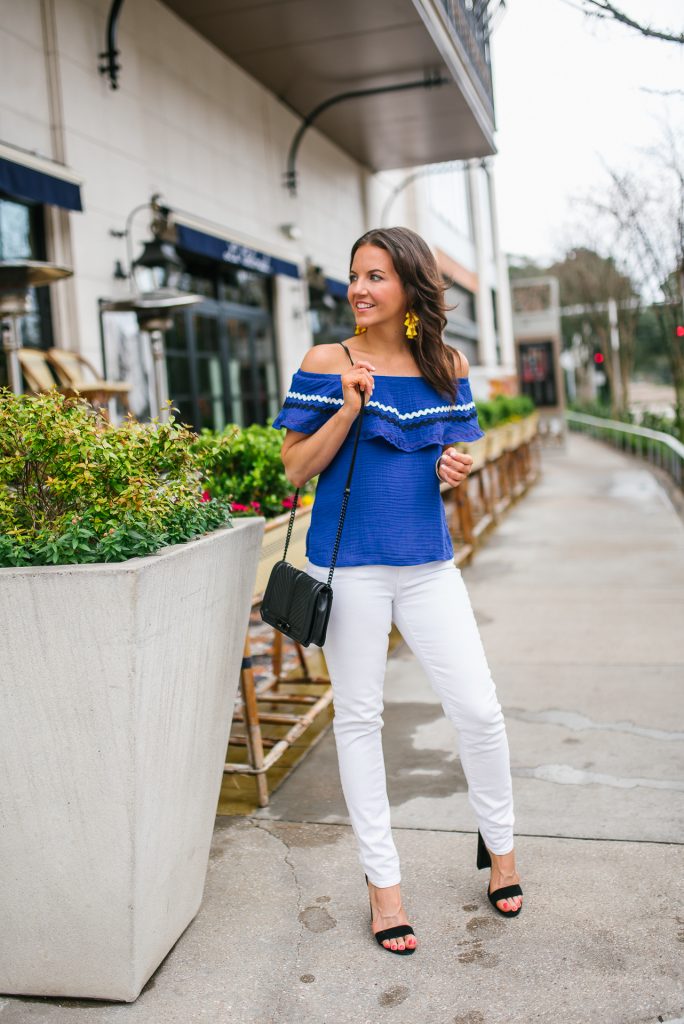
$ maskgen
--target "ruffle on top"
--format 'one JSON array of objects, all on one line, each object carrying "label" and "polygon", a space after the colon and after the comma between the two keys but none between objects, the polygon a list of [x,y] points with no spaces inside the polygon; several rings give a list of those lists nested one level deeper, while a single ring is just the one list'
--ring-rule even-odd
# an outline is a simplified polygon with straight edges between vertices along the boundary
[{"label": "ruffle on top", "polygon": [[[375,387],[371,398],[366,403],[361,439],[382,438],[400,450],[411,451],[430,445],[474,441],[484,436],[479,424],[468,378],[455,378],[458,386],[454,403],[449,404],[423,377],[409,377],[374,375]],[[283,427],[309,434],[319,429],[343,404],[341,377],[337,374],[320,374],[298,369],[294,375],[281,410],[273,422],[275,428]]]}]

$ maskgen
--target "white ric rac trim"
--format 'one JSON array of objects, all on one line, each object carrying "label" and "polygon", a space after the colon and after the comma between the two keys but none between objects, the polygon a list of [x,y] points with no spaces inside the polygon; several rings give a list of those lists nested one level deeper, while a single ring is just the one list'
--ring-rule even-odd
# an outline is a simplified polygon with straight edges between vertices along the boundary
[{"label": "white ric rac trim", "polygon": [[[406,413],[402,413],[395,407],[381,403],[371,399],[367,403],[367,408],[372,407],[383,411],[393,413],[399,420],[407,420],[426,415],[456,411],[468,411],[475,408],[474,400],[468,403],[445,405],[426,408]],[[334,397],[306,394],[292,391],[288,391],[286,398],[307,402],[341,406],[345,403],[343,399]]]}]

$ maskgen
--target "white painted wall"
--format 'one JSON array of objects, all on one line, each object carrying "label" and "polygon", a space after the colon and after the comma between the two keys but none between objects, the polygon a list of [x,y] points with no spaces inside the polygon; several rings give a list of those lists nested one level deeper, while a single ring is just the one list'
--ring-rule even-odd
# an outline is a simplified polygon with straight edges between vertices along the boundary
[{"label": "white painted wall", "polygon": [[[110,0],[0,0],[0,57],[4,87],[0,96],[0,140],[66,162],[83,180],[84,214],[50,215],[50,258],[72,261],[75,277],[54,290],[56,344],[79,350],[101,367],[98,299],[126,294],[127,285],[112,278],[115,260],[126,262],[125,242],[109,233],[123,228],[127,214],[157,191],[171,207],[215,225],[215,233],[302,265],[308,258],[332,278],[347,280],[350,244],[369,227],[380,226],[383,209],[394,188],[405,180],[411,168],[373,175],[315,130],[308,131],[299,154],[299,195],[293,200],[281,184],[288,148],[299,121],[270,93],[157,0],[140,0],[124,5],[119,22],[120,88],[114,92],[97,70],[99,52],[103,49]],[[477,180],[476,200],[485,248],[477,253],[468,205],[464,171],[422,177],[395,197],[386,223],[411,226],[465,267],[482,274],[487,288],[498,286],[486,187]],[[283,388],[311,340],[307,317],[298,315],[307,298],[298,282],[277,281],[275,317]],[[144,211],[133,222],[133,251],[136,256],[149,229]],[[480,360],[491,362],[491,326],[485,322]],[[299,241],[288,241],[278,226],[295,222],[303,231]]]},{"label": "white painted wall", "polygon": [[[362,194],[363,175],[359,165],[315,130],[309,132],[300,150],[300,196],[293,201],[281,184],[288,147],[299,122],[280,101],[156,0],[139,0],[123,7],[119,23],[120,87],[115,93],[97,71],[97,54],[103,49],[109,0],[58,0],[55,7],[57,61],[62,93],[65,162],[83,178],[84,213],[69,216],[77,312],[70,337],[57,337],[57,344],[77,348],[100,364],[100,349],[97,299],[126,292],[126,285],[112,279],[114,262],[125,259],[124,241],[109,236],[110,229],[122,229],[128,212],[158,190],[170,206],[216,223],[216,232],[295,262],[308,254],[331,276],[346,275],[346,254],[352,241],[364,230]],[[0,98],[0,137],[6,142],[53,157],[40,0],[3,0],[0,10],[0,57],[5,87]],[[294,221],[302,228],[304,244],[287,242],[278,225]],[[135,255],[148,231],[144,212],[134,221]],[[280,328],[286,330],[291,318],[284,317]],[[280,335],[287,348],[293,341]]]}]

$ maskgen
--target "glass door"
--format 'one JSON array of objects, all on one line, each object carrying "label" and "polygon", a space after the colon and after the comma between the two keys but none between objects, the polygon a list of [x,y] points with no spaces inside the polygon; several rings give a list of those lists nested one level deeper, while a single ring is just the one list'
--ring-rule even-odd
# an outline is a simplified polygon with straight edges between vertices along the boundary
[{"label": "glass door", "polygon": [[191,310],[192,328],[195,338],[196,360],[196,375],[197,385],[196,398],[199,410],[199,414],[201,425],[219,432],[226,426],[225,392],[219,331],[219,319],[214,315],[200,311],[195,313]]},{"label": "glass door", "polygon": [[276,416],[279,406],[279,394],[271,316],[263,310],[208,299],[176,315],[174,329],[168,332],[166,346],[170,396],[180,412],[180,418],[198,432],[204,427],[219,431],[229,423],[247,426],[253,423],[265,424],[268,417]]},{"label": "glass door", "polygon": [[252,423],[264,424],[269,416],[276,416],[279,407],[277,374],[275,360],[275,352],[271,318],[262,312],[249,310],[227,316],[226,323],[228,339],[230,396],[233,421],[244,427]]},{"label": "glass door", "polygon": [[232,421],[242,427],[258,422],[256,406],[254,399],[254,384],[251,354],[251,333],[249,319],[232,316],[226,319],[228,346],[229,385],[229,398]]}]

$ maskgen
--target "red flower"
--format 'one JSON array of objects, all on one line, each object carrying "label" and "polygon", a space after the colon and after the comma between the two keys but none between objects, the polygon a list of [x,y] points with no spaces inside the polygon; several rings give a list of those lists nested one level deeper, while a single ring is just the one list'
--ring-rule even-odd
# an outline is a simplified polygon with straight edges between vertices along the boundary
[{"label": "red flower", "polygon": [[250,502],[251,507],[256,511],[260,511],[261,506],[260,502],[256,501],[251,501],[253,502]]},{"label": "red flower", "polygon": [[231,508],[233,512],[245,512],[250,511],[249,506],[244,505],[237,503],[232,503]]},{"label": "red flower", "polygon": [[209,491],[205,489],[202,493],[201,498],[201,502],[204,502],[211,501],[211,497]]},{"label": "red flower", "polygon": [[287,509],[291,509],[294,503],[294,499],[290,497],[282,500],[281,504],[283,508]]}]

